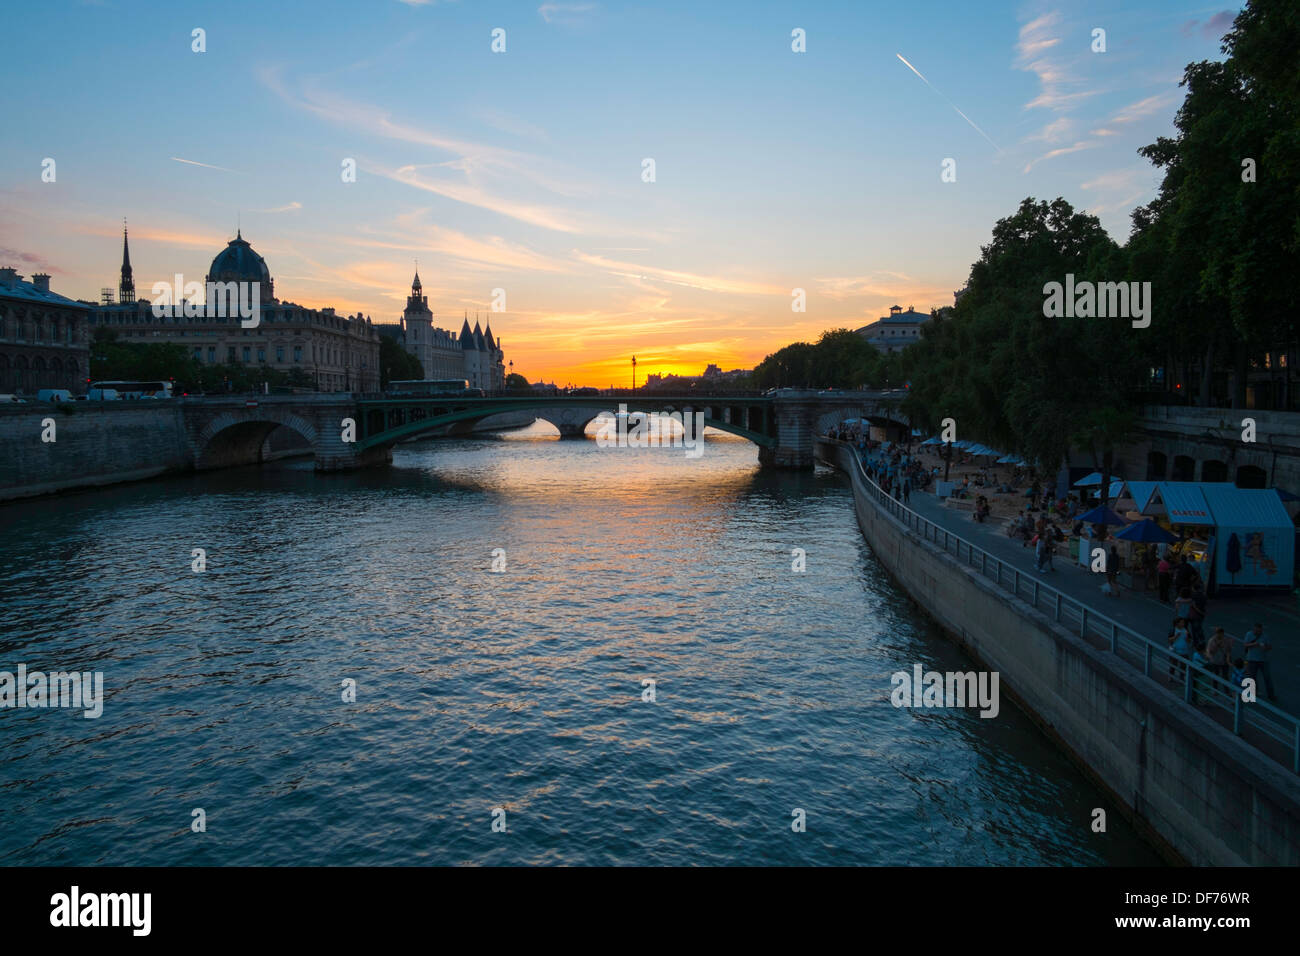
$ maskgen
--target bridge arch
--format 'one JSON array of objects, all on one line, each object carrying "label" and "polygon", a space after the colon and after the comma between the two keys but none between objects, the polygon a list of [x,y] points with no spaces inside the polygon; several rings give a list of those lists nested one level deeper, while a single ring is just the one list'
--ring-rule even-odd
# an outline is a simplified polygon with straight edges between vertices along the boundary
[{"label": "bridge arch", "polygon": [[552,408],[541,407],[534,411],[536,417],[553,425],[559,431],[562,438],[578,438],[584,435],[587,427],[603,412],[608,410],[601,408],[564,406]]},{"label": "bridge arch", "polygon": [[248,464],[257,464],[277,456],[270,443],[271,436],[278,428],[285,428],[297,434],[304,441],[300,451],[311,450],[314,454],[318,446],[317,428],[307,419],[289,410],[258,407],[247,412],[223,411],[207,422],[194,438],[194,454],[195,468],[200,470]]}]

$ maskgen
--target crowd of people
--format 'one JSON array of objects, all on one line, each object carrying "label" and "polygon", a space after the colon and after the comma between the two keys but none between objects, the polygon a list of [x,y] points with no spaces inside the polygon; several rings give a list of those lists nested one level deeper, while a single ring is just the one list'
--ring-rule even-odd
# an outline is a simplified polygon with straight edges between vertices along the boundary
[{"label": "crowd of people", "polygon": [[[1171,681],[1183,682],[1188,665],[1215,674],[1240,688],[1248,677],[1255,681],[1256,691],[1262,689],[1269,700],[1276,700],[1269,662],[1272,647],[1259,621],[1242,639],[1233,638],[1221,627],[1216,627],[1208,640],[1205,634],[1205,623],[1208,616],[1208,600],[1202,576],[1183,554],[1172,564],[1167,557],[1160,557],[1157,565],[1161,603],[1170,604],[1170,586],[1177,595],[1172,601],[1174,613],[1167,641],[1174,656],[1170,662],[1169,674]],[[1195,681],[1196,700],[1206,699],[1206,681]]]},{"label": "crowd of people", "polygon": [[[1219,626],[1206,638],[1208,600],[1201,575],[1185,553],[1177,558],[1148,547],[1137,556],[1138,565],[1158,583],[1160,601],[1173,607],[1174,615],[1167,641],[1173,653],[1169,667],[1170,681],[1182,682],[1189,666],[1214,674],[1240,687],[1250,677],[1270,700],[1276,700],[1269,665],[1271,645],[1258,622],[1244,638],[1234,639]],[[1078,518],[1096,504],[1074,495],[1059,499],[1035,477],[1027,493],[1028,505],[1008,524],[1007,535],[1034,549],[1035,569],[1042,574],[1055,570],[1053,556],[1068,536],[1062,525],[1068,525],[1073,536],[1086,536],[1085,523]],[[857,448],[867,475],[888,494],[906,504],[912,491],[929,487],[941,478],[940,468],[928,468],[908,445],[872,440],[861,424],[846,423],[829,430],[828,437],[850,443]],[[1106,554],[1104,592],[1118,599],[1121,557],[1113,541]],[[982,473],[964,481],[954,496],[970,495],[970,488],[997,486],[996,479]],[[982,523],[992,513],[987,496],[978,493],[972,519]],[[1208,681],[1195,680],[1194,691],[1196,701],[1208,700]],[[1004,484],[996,489],[1005,492],[1017,490]]]},{"label": "crowd of people", "polygon": [[912,454],[909,445],[871,439],[867,430],[859,422],[832,427],[827,437],[851,443],[857,450],[867,473],[886,493],[905,503],[909,502],[911,491],[928,488],[932,483],[933,477],[918,457]]},{"label": "crowd of people", "polygon": [[[1244,687],[1247,679],[1254,680],[1256,691],[1262,690],[1270,701],[1276,700],[1271,674],[1269,658],[1272,647],[1259,621],[1242,639],[1234,639],[1218,626],[1208,640],[1198,640],[1188,619],[1175,617],[1167,640],[1173,654],[1169,666],[1169,680],[1179,685],[1185,681],[1188,667],[1193,668],[1193,700],[1198,703],[1210,700],[1209,682],[1198,678],[1197,670],[1214,674],[1226,680],[1235,687]],[[1243,656],[1236,656],[1238,643]]]}]

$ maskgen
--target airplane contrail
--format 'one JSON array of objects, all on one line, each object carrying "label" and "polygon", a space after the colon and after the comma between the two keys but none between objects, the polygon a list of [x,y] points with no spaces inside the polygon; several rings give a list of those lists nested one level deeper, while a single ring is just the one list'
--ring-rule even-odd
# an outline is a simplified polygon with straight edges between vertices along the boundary
[{"label": "airplane contrail", "polygon": [[939,95],[973,128],[1000,153],[1001,151],[997,144],[944,94],[931,84],[901,53],[896,53],[897,58],[925,83],[928,87]]},{"label": "airplane contrail", "polygon": [[223,171],[235,171],[222,167],[177,157],[171,157],[172,160],[182,163]]}]

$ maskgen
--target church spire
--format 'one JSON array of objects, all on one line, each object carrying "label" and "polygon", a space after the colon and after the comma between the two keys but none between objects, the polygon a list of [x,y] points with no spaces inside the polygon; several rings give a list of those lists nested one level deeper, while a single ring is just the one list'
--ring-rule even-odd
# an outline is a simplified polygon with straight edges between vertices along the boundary
[{"label": "church spire", "polygon": [[119,301],[123,303],[132,303],[136,302],[132,268],[130,262],[126,221],[124,218],[123,243],[123,257],[119,289]]}]

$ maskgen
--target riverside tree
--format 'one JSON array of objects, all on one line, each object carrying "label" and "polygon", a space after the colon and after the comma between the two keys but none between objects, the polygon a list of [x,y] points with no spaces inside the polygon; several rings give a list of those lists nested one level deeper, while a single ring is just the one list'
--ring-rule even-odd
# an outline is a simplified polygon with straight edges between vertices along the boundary
[{"label": "riverside tree", "polygon": [[1044,286],[1070,274],[1094,281],[1120,281],[1126,277],[1127,260],[1094,216],[1077,212],[1062,197],[1049,202],[1026,198],[1014,214],[998,221],[971,272],[967,288],[949,314],[923,328],[920,342],[902,353],[903,371],[912,383],[904,408],[915,422],[932,429],[944,418],[956,418],[962,434],[1018,451],[1035,461],[1050,475],[1067,459],[1072,442],[1086,423],[1107,410],[1123,411],[1128,405],[1127,392],[1138,382],[1138,337],[1148,330],[1135,330],[1124,319],[1044,316]]}]

